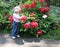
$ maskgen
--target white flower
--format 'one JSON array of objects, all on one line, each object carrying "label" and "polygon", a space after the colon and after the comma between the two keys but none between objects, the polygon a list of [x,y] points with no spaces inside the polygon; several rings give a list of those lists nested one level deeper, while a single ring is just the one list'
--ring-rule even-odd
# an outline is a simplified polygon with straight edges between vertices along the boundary
[{"label": "white flower", "polygon": [[47,19],[47,15],[46,15],[41,16],[45,19],[46,17]]}]

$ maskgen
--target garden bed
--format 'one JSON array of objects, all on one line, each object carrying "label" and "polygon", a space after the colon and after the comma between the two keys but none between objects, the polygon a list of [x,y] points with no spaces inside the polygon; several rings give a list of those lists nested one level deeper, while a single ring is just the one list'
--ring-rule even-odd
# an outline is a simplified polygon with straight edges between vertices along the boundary
[{"label": "garden bed", "polygon": [[[58,7],[55,7],[55,6],[51,6],[51,11],[49,7],[43,7],[45,5],[41,4],[42,3],[37,1],[37,4],[31,4],[32,3],[32,1],[28,1],[24,3],[25,4],[25,7],[22,9],[25,12],[21,14],[26,14],[25,17],[23,17],[20,25],[21,25],[20,27],[21,27],[20,32],[21,34],[20,35],[21,35],[21,37],[27,37],[28,38],[28,37],[36,37],[36,38],[60,39],[59,35],[60,36],[60,32],[59,31],[60,31],[59,29],[60,29],[60,26],[58,25],[58,23],[57,23],[58,27],[55,25],[55,22],[58,22],[58,20],[60,20],[60,13],[57,12],[60,12],[59,10],[60,10]],[[0,28],[0,32],[1,34],[6,34],[6,33],[9,33],[10,34],[11,33],[11,28],[12,28],[12,22],[10,21],[8,21],[12,19],[12,17],[9,17],[12,16],[13,13],[12,8],[16,5],[13,4],[13,5],[12,4],[8,3],[8,5],[5,3],[4,7],[3,7],[3,4],[1,5],[2,8],[0,8],[0,9],[3,9],[3,11],[1,10],[1,12],[0,12],[0,17],[2,18],[0,19],[0,26],[1,28]],[[29,19],[26,18],[26,17],[29,17]],[[44,11],[40,11],[44,9]],[[38,6],[36,7],[36,5]],[[30,9],[29,7],[31,7]],[[47,17],[46,15],[48,15]],[[50,18],[49,16],[51,16]],[[23,20],[25,20],[25,22]],[[31,5],[31,6],[28,6]],[[39,11],[38,11],[39,8]],[[56,27],[56,28],[53,28]],[[28,4],[28,3],[30,3]],[[42,7],[40,8],[40,7]],[[41,9],[41,8],[43,8]],[[46,8],[48,8],[46,9]],[[47,10],[47,9],[49,9]],[[47,11],[45,12],[45,11]],[[31,12],[33,12],[31,13]],[[16,2],[15,3],[16,3]],[[36,3],[36,2],[35,2]],[[27,4],[26,3],[27,3]],[[18,4],[17,5],[18,5]],[[38,4],[38,5],[37,4]],[[12,5],[12,6],[11,6]],[[50,11],[49,10],[50,10]],[[43,17],[42,16],[43,16]],[[48,17],[48,18],[47,18]],[[25,19],[24,18],[25,18]],[[55,20],[56,20],[56,21]],[[54,22],[55,21],[55,22]],[[28,26],[27,25],[28,25]],[[59,28],[58,28],[59,27]]]},{"label": "garden bed", "polygon": [[[44,39],[60,39],[60,25],[59,28],[57,30],[53,30],[49,32],[47,34],[45,34],[39,37],[39,38],[44,38]],[[27,38],[35,38],[34,35],[30,34],[27,33],[27,32],[22,32],[20,33],[21,37],[25,37],[25,38],[27,37]],[[0,34],[7,34],[7,33],[10,34],[11,33],[11,28],[10,29],[3,29],[3,31],[0,31]],[[52,9],[51,13],[55,13],[56,15],[59,15],[57,13],[59,10],[58,10],[59,8],[58,7],[51,7]],[[10,23],[4,23],[3,25],[5,25],[5,26]],[[55,8],[55,9],[58,8],[57,10],[57,12],[53,10]],[[1,27],[3,27],[1,26]],[[55,12],[56,12],[56,13]]]}]

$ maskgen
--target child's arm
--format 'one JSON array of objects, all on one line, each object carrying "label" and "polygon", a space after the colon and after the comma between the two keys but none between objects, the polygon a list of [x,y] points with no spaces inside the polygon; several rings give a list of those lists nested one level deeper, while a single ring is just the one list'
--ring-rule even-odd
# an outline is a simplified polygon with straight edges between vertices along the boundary
[{"label": "child's arm", "polygon": [[21,20],[22,16],[18,19]]},{"label": "child's arm", "polygon": [[20,20],[21,20],[22,16],[21,18],[19,15],[14,15],[14,18]]}]

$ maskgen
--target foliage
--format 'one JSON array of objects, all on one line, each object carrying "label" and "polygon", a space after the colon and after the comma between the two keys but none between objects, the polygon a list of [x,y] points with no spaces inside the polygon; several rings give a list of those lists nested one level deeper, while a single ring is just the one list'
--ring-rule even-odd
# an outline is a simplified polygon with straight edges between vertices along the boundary
[{"label": "foliage", "polygon": [[[37,4],[32,5],[34,2],[30,0],[27,1],[27,3],[26,1],[22,10],[25,11],[21,14],[27,16],[27,20],[25,21],[22,20],[21,22],[21,26],[19,27],[21,27],[20,32],[24,32],[29,34],[33,34],[35,37],[42,36],[40,35],[45,34],[52,30],[59,28],[58,27],[58,23],[56,23],[57,19],[56,20],[56,16],[54,16],[54,13],[49,12],[50,7],[49,9],[49,7],[47,8],[48,7],[43,6],[46,4],[36,1],[35,3]],[[49,10],[47,11],[46,12],[46,8]],[[44,9],[44,11],[40,11],[43,10]],[[35,5],[36,5],[36,6],[35,7]],[[31,13],[32,13],[32,14],[31,15]],[[32,15],[34,16],[31,16]],[[45,18],[45,16],[46,16],[46,17]]]},{"label": "foliage", "polygon": [[[0,26],[1,28],[0,28],[0,31],[1,31],[6,28],[9,29],[9,28],[7,28],[9,23],[11,22],[9,21],[9,17],[6,16],[6,14],[12,15],[13,12],[13,10],[12,10],[14,6],[18,5],[19,2],[17,1],[17,4],[16,1],[13,0],[13,1],[10,2],[3,2],[2,0],[0,0]],[[2,27],[1,26],[2,26]]]},{"label": "foliage", "polygon": [[60,8],[55,6],[51,6],[51,8],[50,12],[53,13],[57,20],[58,19],[60,22]]},{"label": "foliage", "polygon": [[[46,7],[44,6],[44,3],[39,2],[39,0],[36,1],[37,4],[34,4],[32,5],[33,2],[32,0],[27,0],[26,2],[23,3],[24,6],[23,7],[22,10],[25,11],[19,15],[23,15],[24,17],[21,19],[21,22],[20,22],[20,31],[22,34],[25,33],[27,36],[30,35],[31,36],[39,37],[40,36],[41,37],[41,34],[42,36],[50,32],[49,32],[58,28],[58,23],[56,22],[57,19],[56,19],[56,17],[54,13],[52,13],[52,11],[49,11],[49,7],[48,7],[48,12],[45,11]],[[13,15],[13,10],[12,9],[14,6],[18,5],[19,1],[13,1],[13,0],[10,2],[7,3],[2,1],[2,0],[0,4],[0,27],[2,26],[2,28],[0,28],[0,31],[3,31],[3,28],[4,28],[4,30],[6,29],[7,31],[10,30],[12,28],[12,23],[10,23],[9,18],[11,16]],[[44,8],[44,11],[43,12],[41,12],[40,8]],[[9,17],[6,16],[6,14],[9,14]],[[47,17],[44,18],[43,16],[47,16]],[[27,7],[28,9],[26,9]],[[27,5],[27,4],[29,4]],[[30,8],[30,7],[32,7]],[[45,12],[47,12],[45,13]],[[28,17],[26,18],[26,17]],[[26,5],[26,6],[25,6]],[[31,6],[30,5],[31,5]],[[35,6],[36,5],[36,6]],[[27,6],[28,6],[28,7]],[[44,13],[43,13],[44,12]],[[48,16],[47,15],[48,15]]]},{"label": "foliage", "polygon": [[56,6],[60,7],[60,0],[50,0],[50,4]]}]

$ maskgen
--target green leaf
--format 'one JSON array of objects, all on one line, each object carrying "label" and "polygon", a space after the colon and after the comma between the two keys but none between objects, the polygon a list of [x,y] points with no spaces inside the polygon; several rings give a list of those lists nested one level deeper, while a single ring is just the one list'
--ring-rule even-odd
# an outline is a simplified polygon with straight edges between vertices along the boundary
[{"label": "green leaf", "polygon": [[47,32],[45,30],[41,30],[45,33]]}]

